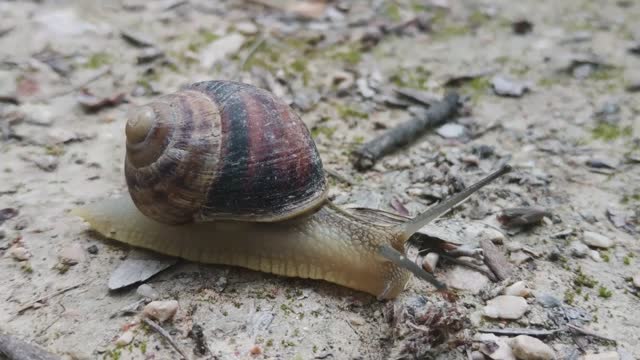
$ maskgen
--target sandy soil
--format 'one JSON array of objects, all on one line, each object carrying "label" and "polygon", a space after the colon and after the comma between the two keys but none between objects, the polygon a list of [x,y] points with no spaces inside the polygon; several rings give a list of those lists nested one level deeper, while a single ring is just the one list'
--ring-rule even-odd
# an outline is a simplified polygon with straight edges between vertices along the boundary
[{"label": "sandy soil", "polygon": [[[495,214],[505,207],[540,205],[554,212],[549,222],[510,234],[501,250],[518,241],[541,256],[519,265],[513,280],[526,280],[537,294],[551,294],[592,316],[586,327],[617,341],[617,345],[583,337],[577,344],[567,335],[545,340],[565,359],[577,348],[591,353],[617,350],[640,358],[640,319],[636,316],[640,297],[628,278],[640,272],[640,244],[637,231],[640,205],[640,167],[637,161],[640,148],[640,93],[625,90],[640,70],[640,57],[627,51],[640,39],[640,3],[632,1],[519,1],[449,2],[449,9],[432,8],[427,1],[353,2],[348,13],[332,4],[321,18],[304,20],[283,11],[241,1],[208,2],[191,0],[183,3],[119,1],[100,6],[79,1],[1,2],[0,12],[0,96],[15,95],[20,105],[0,101],[0,208],[16,208],[20,213],[0,226],[5,235],[0,241],[0,329],[36,342],[51,351],[71,359],[171,359],[179,356],[157,334],[139,329],[131,345],[118,349],[114,343],[134,316],[110,316],[139,298],[134,289],[108,292],[106,280],[131,249],[86,231],[87,225],[67,213],[73,207],[123,193],[124,124],[128,108],[189,83],[207,79],[237,79],[265,86],[292,102],[314,135],[326,166],[354,179],[353,187],[334,180],[331,195],[338,203],[359,203],[391,209],[388,199],[395,196],[413,213],[430,203],[416,194],[432,185],[419,174],[443,162],[468,184],[507,159],[517,170],[511,179],[489,187],[453,216],[465,217],[480,204],[487,209],[482,221],[495,224]],[[202,358],[385,359],[398,344],[383,316],[387,305],[365,294],[318,281],[285,278],[234,268],[182,262],[148,281],[165,299],[177,299],[181,307],[174,321],[163,325],[190,355],[196,344],[187,335],[195,323],[202,326],[211,354]],[[340,91],[330,81],[351,76],[381,94],[393,86],[411,87],[441,97],[446,79],[486,71],[491,74],[462,84],[460,91],[469,96],[470,115],[459,120],[471,134],[466,140],[445,139],[431,131],[412,146],[384,159],[371,171],[359,174],[349,163],[350,150],[381,131],[376,123],[391,126],[410,116],[406,109],[391,108],[353,84]],[[461,291],[460,308],[471,320],[464,334],[472,336],[478,327],[554,327],[549,311],[530,298],[531,311],[517,322],[496,322],[478,318],[486,301],[480,296]],[[431,14],[431,30],[389,34],[370,50],[358,49],[360,36],[377,21],[396,24],[422,14]],[[607,260],[571,257],[568,243],[581,240],[583,230],[598,232],[616,243],[599,254]],[[144,51],[121,38],[123,29],[146,34],[166,58],[139,65],[136,58]],[[98,76],[85,87],[99,98],[125,93],[127,102],[89,113],[77,103],[82,84]],[[489,85],[494,73],[529,83],[531,90],[520,98],[496,96]],[[98,247],[95,255],[85,251],[78,265],[60,266],[59,253],[73,244]],[[583,79],[561,70],[586,55],[598,59]],[[82,285],[21,314],[16,312],[31,300],[78,283]],[[605,215],[613,208],[631,213],[627,230],[615,226]],[[474,146],[494,146],[496,154],[469,166]],[[208,44],[243,32],[239,45],[208,51]],[[418,294],[434,296],[429,286],[413,279],[403,298]],[[522,18],[534,24],[532,33],[515,35],[510,24]],[[593,115],[608,102],[620,107],[605,123]],[[575,288],[578,269],[599,283],[593,288]],[[441,351],[438,359],[465,359],[464,346]],[[584,163],[595,158],[616,165],[614,170],[596,171]],[[19,262],[9,253],[12,245],[27,249],[31,257]],[[202,62],[228,50],[208,69]],[[551,235],[570,228],[574,233],[563,239]],[[444,279],[454,267],[446,266],[436,274]],[[13,110],[25,117],[10,124]],[[248,354],[254,345],[261,349],[261,355]],[[559,254],[560,261],[551,261],[549,254]]]}]

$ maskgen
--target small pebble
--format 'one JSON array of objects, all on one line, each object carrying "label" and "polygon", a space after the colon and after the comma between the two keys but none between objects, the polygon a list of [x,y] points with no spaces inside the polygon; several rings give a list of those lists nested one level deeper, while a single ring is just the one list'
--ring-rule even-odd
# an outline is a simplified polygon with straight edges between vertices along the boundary
[{"label": "small pebble", "polygon": [[524,335],[519,335],[511,340],[510,344],[514,355],[521,360],[551,360],[557,358],[552,348],[536,338]]},{"label": "small pebble", "polygon": [[590,246],[594,247],[603,248],[609,248],[613,246],[614,242],[610,239],[601,234],[589,231],[584,231],[583,236],[583,242]]},{"label": "small pebble", "polygon": [[425,270],[425,271],[433,273],[435,270],[437,263],[439,259],[439,254],[435,252],[431,252],[426,255],[423,260],[422,266]]},{"label": "small pebble", "polygon": [[96,245],[92,245],[87,248],[87,252],[88,252],[93,255],[97,254],[99,250],[97,246]]},{"label": "small pebble", "polygon": [[590,250],[588,246],[585,244],[581,242],[577,241],[573,241],[569,246],[569,251],[572,256],[578,258],[584,258],[588,255]]},{"label": "small pebble", "polygon": [[547,308],[551,308],[558,307],[562,305],[562,301],[555,297],[551,295],[547,294],[543,294],[539,295],[536,295],[536,299],[538,303],[540,303],[543,307]]},{"label": "small pebble", "polygon": [[137,288],[136,292],[139,296],[155,300],[159,298],[159,293],[149,285],[147,284],[142,284]]},{"label": "small pebble", "polygon": [[22,261],[27,260],[31,257],[31,255],[27,249],[21,246],[13,246],[7,251],[7,255],[18,261]]},{"label": "small pebble", "polygon": [[601,353],[595,354],[587,354],[585,355],[580,359],[585,360],[619,360],[619,356],[617,352],[615,351],[610,351],[608,352]]},{"label": "small pebble", "polygon": [[476,272],[476,271],[459,266],[455,266],[452,270],[447,271],[445,279],[445,283],[449,286],[455,289],[467,291],[472,294],[477,294],[488,285],[489,281],[487,277]]},{"label": "small pebble", "polygon": [[349,316],[348,320],[351,325],[357,326],[361,326],[366,324],[366,322],[364,318],[358,315],[354,314],[353,314]]},{"label": "small pebble", "polygon": [[447,123],[436,130],[437,134],[438,134],[444,138],[449,139],[456,138],[460,138],[464,136],[467,132],[465,127],[459,124]]},{"label": "small pebble", "polygon": [[484,360],[486,359],[484,355],[481,352],[477,351],[473,351],[471,354],[471,360]]},{"label": "small pebble", "polygon": [[504,337],[498,337],[493,334],[477,334],[474,338],[475,341],[479,341],[480,345],[479,350],[484,354],[490,358],[496,360],[516,360],[511,348],[507,342]]},{"label": "small pebble", "polygon": [[589,253],[589,257],[593,260],[597,262],[601,262],[602,260],[602,259],[599,252],[595,250],[590,250]]},{"label": "small pebble", "polygon": [[528,289],[525,282],[523,281],[519,281],[515,283],[506,288],[504,292],[505,295],[511,295],[515,296],[526,297],[530,295],[530,289]]},{"label": "small pebble", "polygon": [[135,336],[134,332],[131,330],[127,330],[116,340],[115,345],[120,346],[125,346],[131,343],[133,340]]},{"label": "small pebble", "polygon": [[234,24],[235,29],[239,32],[244,35],[255,35],[258,31],[259,30],[257,26],[257,25],[252,22],[248,21],[243,21]]},{"label": "small pebble", "polygon": [[58,256],[61,262],[66,265],[75,265],[84,260],[85,259],[84,250],[80,244],[75,243],[68,246],[61,250]]},{"label": "small pebble", "polygon": [[260,347],[261,346],[256,345],[252,346],[249,352],[252,356],[256,356],[261,354],[262,352],[262,351]]},{"label": "small pebble", "polygon": [[632,277],[632,281],[635,287],[640,288],[640,273],[637,274]]},{"label": "small pebble", "polygon": [[143,314],[148,317],[155,319],[161,322],[168,320],[174,317],[178,309],[178,302],[175,300],[169,300],[167,301],[153,301],[145,306],[143,310]]},{"label": "small pebble", "polygon": [[491,318],[506,319],[513,320],[518,319],[523,316],[528,309],[528,305],[525,299],[518,296],[506,295],[502,295],[488,301],[484,309],[484,315]]}]

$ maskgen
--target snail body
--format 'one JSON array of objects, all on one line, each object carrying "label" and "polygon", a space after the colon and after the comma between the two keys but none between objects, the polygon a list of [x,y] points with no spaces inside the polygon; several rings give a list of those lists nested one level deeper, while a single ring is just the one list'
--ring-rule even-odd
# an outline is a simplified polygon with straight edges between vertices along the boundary
[{"label": "snail body", "polygon": [[405,243],[414,232],[510,169],[505,167],[417,217],[395,225],[376,224],[340,208],[326,199],[327,187],[320,157],[306,126],[286,104],[268,92],[246,84],[226,81],[208,81],[195,84],[131,111],[126,127],[125,175],[130,197],[106,200],[75,209],[73,213],[88,222],[92,228],[105,236],[131,245],[198,262],[231,265],[287,276],[324,280],[372,294],[382,299],[396,297],[404,288],[412,272],[440,287],[444,286],[403,256]]}]

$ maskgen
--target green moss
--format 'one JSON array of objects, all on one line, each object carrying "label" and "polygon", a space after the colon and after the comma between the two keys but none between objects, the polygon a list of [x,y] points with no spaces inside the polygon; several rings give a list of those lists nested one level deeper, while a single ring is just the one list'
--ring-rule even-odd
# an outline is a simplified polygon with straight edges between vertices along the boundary
[{"label": "green moss", "polygon": [[362,55],[360,50],[355,45],[347,49],[342,49],[338,50],[330,55],[333,59],[341,61],[351,65],[357,65],[361,61]]},{"label": "green moss", "polygon": [[323,135],[328,139],[331,139],[336,130],[335,128],[326,126],[317,126],[313,128],[312,127],[311,134],[314,139],[318,137],[322,134]]},{"label": "green moss", "polygon": [[219,36],[208,30],[204,29],[200,29],[195,36],[192,36],[192,41],[188,45],[187,49],[193,52],[198,52],[201,48],[218,39]]},{"label": "green moss", "polygon": [[390,76],[390,81],[394,84],[399,87],[404,87],[418,89],[427,89],[428,81],[431,75],[431,72],[421,66],[418,66],[414,68],[399,68],[395,73]]},{"label": "green moss", "polygon": [[572,305],[574,303],[576,294],[572,289],[567,289],[564,294],[564,300],[568,305]]},{"label": "green moss", "polygon": [[336,109],[337,111],[339,116],[344,119],[349,118],[354,118],[367,119],[369,115],[366,113],[353,108],[346,105],[336,104]]},{"label": "green moss", "polygon": [[271,339],[269,339],[265,344],[266,347],[272,347],[273,345],[273,340]]},{"label": "green moss", "polygon": [[614,79],[615,80],[621,79],[623,74],[623,69],[619,68],[608,66],[610,67],[605,67],[598,69],[591,74],[590,78],[598,81],[605,81]]},{"label": "green moss", "polygon": [[139,348],[142,354],[145,354],[147,349],[147,345],[146,341],[144,341],[140,343]]},{"label": "green moss", "polygon": [[595,139],[599,139],[607,141],[611,141],[616,139],[620,137],[628,137],[632,136],[633,129],[629,126],[622,128],[618,126],[613,124],[603,123],[599,123],[592,131],[592,137]]},{"label": "green moss", "polygon": [[113,61],[111,57],[108,53],[104,52],[99,52],[91,55],[85,64],[85,68],[94,69],[96,69],[109,64]]},{"label": "green moss", "polygon": [[612,296],[612,292],[605,287],[603,286],[601,286],[598,291],[599,298],[600,297],[605,298],[609,298]]},{"label": "green moss", "polygon": [[284,313],[286,315],[292,314],[290,313],[296,314],[296,313],[292,308],[285,304],[281,304],[280,308]]},{"label": "green moss", "polygon": [[624,257],[623,260],[624,265],[630,265],[631,263],[631,257],[628,255]]},{"label": "green moss", "polygon": [[600,253],[600,257],[602,258],[604,262],[610,262],[610,258],[609,253],[605,251],[601,251]]},{"label": "green moss", "polygon": [[312,350],[313,353],[316,353],[318,349],[317,345],[313,345]]},{"label": "green moss", "polygon": [[284,348],[293,347],[296,345],[295,343],[289,340],[282,339],[281,344]]},{"label": "green moss", "polygon": [[578,288],[583,287],[592,288],[599,282],[593,278],[583,273],[580,267],[576,270],[576,274],[573,281],[574,286]]},{"label": "green moss", "polygon": [[633,193],[635,194],[628,195],[624,195],[621,201],[622,204],[628,204],[634,202],[640,202],[640,193]]},{"label": "green moss", "polygon": [[476,26],[476,27],[484,24],[490,20],[490,17],[488,16],[484,13],[480,11],[476,10],[468,17],[468,21],[472,26]]},{"label": "green moss", "polygon": [[113,349],[111,350],[106,352],[104,355],[103,359],[108,360],[119,360],[121,357],[121,350],[119,349]]},{"label": "green moss", "polygon": [[385,9],[385,13],[388,18],[393,21],[398,22],[402,20],[401,12],[400,7],[395,3],[391,2],[387,4]]}]

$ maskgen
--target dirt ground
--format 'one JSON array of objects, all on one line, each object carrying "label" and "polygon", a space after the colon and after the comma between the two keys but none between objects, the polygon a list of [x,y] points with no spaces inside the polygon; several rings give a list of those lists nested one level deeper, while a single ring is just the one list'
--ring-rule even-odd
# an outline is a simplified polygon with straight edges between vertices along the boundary
[{"label": "dirt ground", "polygon": [[[513,327],[555,329],[553,310],[542,306],[539,300],[550,294],[582,317],[581,325],[616,342],[564,333],[544,339],[563,360],[584,353],[617,352],[620,359],[640,358],[640,293],[630,279],[640,273],[640,99],[640,60],[640,1],[557,1],[344,1],[336,2],[238,1],[157,1],[122,0],[104,3],[77,1],[0,2],[0,208],[9,208],[0,217],[0,330],[34,342],[69,359],[172,359],[180,356],[154,332],[138,327],[132,344],[117,348],[115,342],[135,316],[111,316],[139,299],[134,287],[111,293],[106,286],[111,273],[131,249],[91,233],[83,222],[67,213],[76,206],[124,193],[124,125],[128,108],[202,79],[235,79],[265,87],[290,102],[312,132],[327,168],[344,176],[353,184],[331,177],[331,197],[336,203],[365,205],[395,211],[407,209],[411,215],[452,191],[447,179],[454,177],[468,185],[505,161],[514,166],[514,173],[484,190],[451,216],[466,221],[499,226],[495,216],[504,208],[539,205],[553,213],[541,223],[525,229],[503,230],[507,237],[499,248],[519,265],[509,281],[524,280],[533,290],[528,313],[516,321],[492,320],[480,316],[493,284],[476,294],[461,289],[457,307],[468,320],[460,336],[470,339],[481,328]],[[393,302],[380,302],[368,295],[319,281],[286,278],[230,267],[181,262],[147,281],[165,299],[177,299],[180,307],[175,319],[163,325],[180,346],[193,358],[240,359],[387,359],[404,345],[384,316]],[[429,98],[439,98],[452,87],[466,96],[465,113],[454,121],[463,134],[428,133],[412,145],[384,158],[371,171],[359,172],[352,167],[350,154],[358,145],[411,116],[420,105],[394,95],[393,89],[412,89]],[[612,246],[576,258],[570,244],[584,240],[584,231],[596,232],[613,241]],[[424,294],[434,307],[440,302],[430,286],[414,279],[397,302]],[[523,96],[501,96],[492,88],[496,74],[507,78],[508,86],[527,86]],[[467,342],[438,348],[437,359],[467,359]],[[210,354],[195,355],[196,342],[188,335],[194,324],[200,325]],[[77,265],[61,264],[60,253],[76,244],[83,248]],[[19,313],[24,304],[78,283],[82,285]],[[459,267],[444,263],[435,274],[445,280]],[[481,281],[481,275],[468,271],[469,282]]]}]

